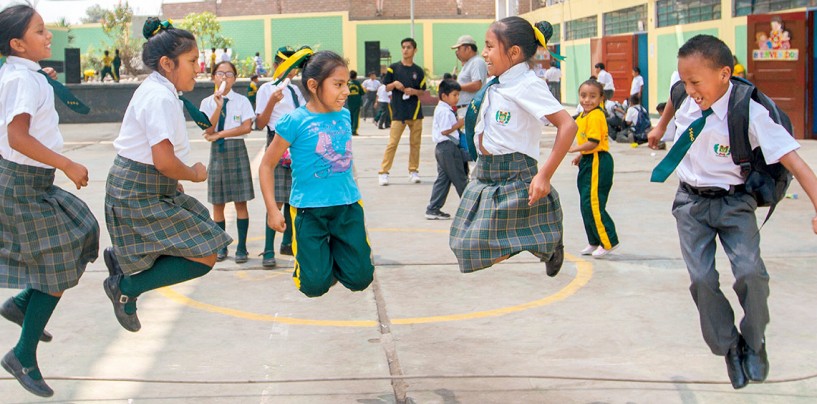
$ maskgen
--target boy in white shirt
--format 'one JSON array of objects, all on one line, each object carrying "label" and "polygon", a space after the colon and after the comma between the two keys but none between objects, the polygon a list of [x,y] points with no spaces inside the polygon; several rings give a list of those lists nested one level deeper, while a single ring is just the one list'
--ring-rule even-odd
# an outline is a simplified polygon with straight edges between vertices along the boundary
[{"label": "boy in white shirt", "polygon": [[391,124],[391,113],[389,109],[389,106],[391,98],[391,92],[386,90],[386,85],[380,84],[376,91],[378,110],[374,119],[380,129],[390,128]]},{"label": "boy in white shirt", "polygon": [[435,109],[432,130],[432,140],[436,143],[435,152],[438,174],[433,186],[431,198],[425,214],[427,220],[450,220],[450,215],[440,210],[445,203],[452,183],[461,197],[467,183],[467,163],[463,151],[459,146],[460,136],[459,129],[463,127],[464,122],[463,118],[458,118],[455,109],[459,100],[460,84],[450,78],[441,82],[439,86],[439,93],[440,101]]}]

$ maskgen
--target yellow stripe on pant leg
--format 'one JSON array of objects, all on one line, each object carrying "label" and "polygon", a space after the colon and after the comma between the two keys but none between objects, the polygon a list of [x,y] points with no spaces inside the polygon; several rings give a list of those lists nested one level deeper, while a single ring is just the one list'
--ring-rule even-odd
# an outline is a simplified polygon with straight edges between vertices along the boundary
[{"label": "yellow stripe on pant leg", "polygon": [[[369,231],[365,230],[366,238],[366,242],[367,244],[370,248],[371,250],[371,244],[369,239],[368,232]],[[363,203],[362,200],[362,199],[357,202],[360,206],[365,218],[365,212]],[[364,227],[365,225],[365,219],[364,221]]]},{"label": "yellow stripe on pant leg", "polygon": [[590,194],[591,208],[594,220],[601,243],[603,248],[609,250],[612,246],[601,217],[599,196],[598,192],[599,184],[599,171],[600,159],[598,153],[593,153],[593,157],[591,175],[591,185]]},{"label": "yellow stripe on pant leg", "polygon": [[291,205],[289,205],[290,212],[291,216],[292,234],[292,242],[291,246],[294,259],[294,268],[293,281],[297,289],[300,290],[300,267],[297,258],[298,249],[296,229],[295,223],[297,214],[297,208]]}]

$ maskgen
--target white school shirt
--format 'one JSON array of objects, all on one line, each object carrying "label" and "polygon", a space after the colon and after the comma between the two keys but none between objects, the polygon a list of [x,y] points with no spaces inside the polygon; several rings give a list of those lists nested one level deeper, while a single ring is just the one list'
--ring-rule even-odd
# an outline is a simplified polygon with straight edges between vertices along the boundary
[{"label": "white school shirt", "polygon": [[546,83],[535,75],[526,62],[522,62],[513,66],[499,76],[499,83],[488,88],[478,115],[478,121],[475,128],[475,134],[484,133],[482,143],[484,148],[493,155],[499,155],[519,152],[538,160],[540,152],[539,143],[543,124],[548,122],[545,116],[563,110],[562,106],[549,91]]},{"label": "white school shirt", "polygon": [[640,75],[636,75],[638,76],[633,77],[631,85],[630,94],[631,95],[638,94],[641,90],[644,84],[643,77]]},{"label": "white school shirt", "polygon": [[561,79],[561,71],[560,69],[555,67],[556,66],[552,66],[546,70],[545,75],[545,80],[550,83],[559,83]]},{"label": "white school shirt", "polygon": [[448,137],[452,137],[458,141],[459,141],[459,135],[458,131],[453,131],[446,136],[441,132],[449,130],[457,123],[458,118],[451,106],[444,102],[440,101],[437,105],[434,111],[432,130],[432,140],[437,144],[452,140]]},{"label": "white school shirt", "polygon": [[[667,125],[667,129],[662,136],[661,141],[670,141],[674,140],[675,133],[677,129],[674,116],[673,117]],[[677,70],[671,74],[670,83],[670,90],[676,82],[680,81],[680,76]]]},{"label": "white school shirt", "polygon": [[383,103],[389,103],[391,98],[391,93],[390,91],[386,91],[386,86],[381,84],[377,89],[377,101]]},{"label": "white school shirt", "polygon": [[[292,92],[288,89],[284,87],[283,92],[283,99],[278,102],[273,108],[267,126],[270,131],[275,131],[276,123],[283,115],[291,112],[296,109],[292,96]],[[258,91],[256,97],[256,107],[255,111],[256,115],[260,115],[266,107],[269,101],[270,97],[277,88],[272,81],[262,84]],[[288,87],[293,89],[299,101],[299,106],[304,106],[306,102],[298,86],[290,83]]]},{"label": "white school shirt", "polygon": [[[480,87],[484,84],[488,75],[487,70],[487,65],[485,61],[481,56],[476,55],[464,63],[461,71],[457,78],[458,83],[461,85],[477,81],[481,82]],[[475,96],[476,92],[472,92],[460,91],[460,97],[457,105],[468,105]]]},{"label": "white school shirt", "polygon": [[58,153],[62,153],[63,139],[58,127],[59,117],[55,108],[55,98],[53,90],[44,75],[37,72],[40,68],[39,64],[24,58],[9,56],[4,65],[0,69],[0,155],[4,159],[19,164],[44,168],[54,168],[25,156],[10,147],[8,136],[8,126],[16,116],[23,114],[31,115],[30,121],[29,134],[49,149]]},{"label": "white school shirt", "polygon": [[[728,190],[730,185],[737,185],[745,183],[740,174],[740,167],[734,164],[730,152],[727,113],[732,83],[725,94],[712,105],[712,113],[707,119],[704,127],[675,171],[680,181],[696,187],[719,187]],[[767,164],[776,163],[786,154],[799,148],[797,141],[781,126],[773,122],[767,110],[755,101],[751,101],[749,115],[749,141],[752,149],[760,146]],[[675,139],[687,135],[686,130],[694,120],[702,116],[701,108],[688,97],[675,114],[677,127]]]},{"label": "white school shirt", "polygon": [[117,154],[125,158],[145,164],[154,165],[151,148],[157,144],[167,139],[173,146],[175,156],[185,163],[190,151],[189,141],[183,109],[183,104],[174,85],[162,75],[154,70],[136,90],[125,112],[119,135],[113,144]]},{"label": "white school shirt", "polygon": [[[244,96],[235,92],[232,90],[223,97],[228,99],[225,119],[224,130],[232,129],[240,126],[247,120],[252,120],[255,116],[252,106],[249,100]],[[216,104],[213,94],[207,98],[203,99],[199,109],[209,117],[215,112]],[[224,138],[224,140],[240,140],[245,139],[247,135],[236,136]]]},{"label": "white school shirt", "polygon": [[381,84],[378,80],[374,79],[367,79],[362,82],[362,86],[366,91],[367,92],[377,91],[377,90]]},{"label": "white school shirt", "polygon": [[639,114],[639,110],[644,110],[644,106],[640,105],[634,106],[627,108],[625,118],[625,122],[635,125],[637,122]]},{"label": "white school shirt", "polygon": [[603,90],[615,90],[615,88],[612,76],[610,73],[603,69],[601,69],[596,80],[600,83],[604,85]]}]

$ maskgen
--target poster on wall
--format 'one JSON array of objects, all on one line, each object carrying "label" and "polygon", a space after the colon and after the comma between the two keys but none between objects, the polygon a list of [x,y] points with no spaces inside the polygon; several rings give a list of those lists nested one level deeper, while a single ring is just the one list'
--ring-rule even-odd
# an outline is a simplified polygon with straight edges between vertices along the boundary
[{"label": "poster on wall", "polygon": [[791,49],[791,35],[789,31],[785,30],[782,20],[779,16],[775,16],[771,19],[769,32],[761,31],[756,32],[755,37],[756,48],[752,52],[752,59],[756,61],[797,61],[799,58],[799,49]]}]

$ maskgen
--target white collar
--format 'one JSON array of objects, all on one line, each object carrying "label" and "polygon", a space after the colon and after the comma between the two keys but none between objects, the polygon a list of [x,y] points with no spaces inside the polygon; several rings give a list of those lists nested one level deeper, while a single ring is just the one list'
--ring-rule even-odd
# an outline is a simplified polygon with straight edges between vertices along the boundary
[{"label": "white collar", "polygon": [[31,60],[25,58],[14,56],[7,56],[7,63],[12,64],[10,65],[20,66],[36,72],[36,71],[41,70],[41,66],[37,63]]},{"label": "white collar", "polygon": [[174,85],[165,77],[158,72],[154,71],[148,76],[147,80],[151,80],[164,87],[171,91],[174,95],[178,98],[181,92],[177,91]]},{"label": "white collar", "polygon": [[499,76],[499,81],[498,85],[501,86],[511,83],[520,78],[530,70],[530,68],[526,61],[517,64],[513,66],[507,70]]}]

